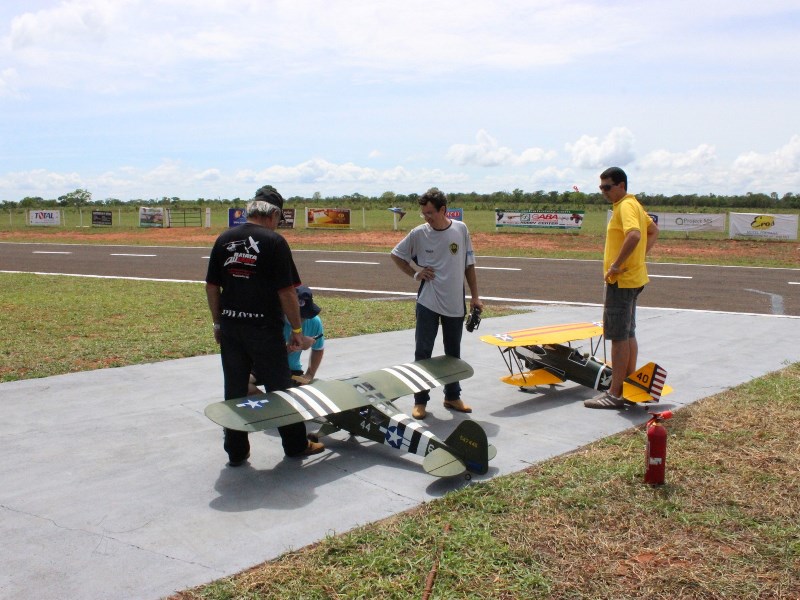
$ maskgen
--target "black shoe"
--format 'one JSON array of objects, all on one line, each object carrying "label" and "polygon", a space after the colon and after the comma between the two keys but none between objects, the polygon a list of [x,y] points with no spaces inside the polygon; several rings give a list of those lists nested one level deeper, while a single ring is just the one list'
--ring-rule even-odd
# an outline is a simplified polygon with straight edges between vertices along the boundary
[{"label": "black shoe", "polygon": [[228,467],[238,467],[244,464],[249,459],[250,455],[248,451],[247,455],[240,459],[235,460],[229,458],[229,462],[227,464]]}]

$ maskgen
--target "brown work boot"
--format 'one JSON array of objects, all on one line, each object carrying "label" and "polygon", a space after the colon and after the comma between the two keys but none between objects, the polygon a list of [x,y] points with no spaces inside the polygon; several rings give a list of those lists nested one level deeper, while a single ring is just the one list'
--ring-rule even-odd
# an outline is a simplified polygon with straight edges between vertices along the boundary
[{"label": "brown work boot", "polygon": [[414,419],[421,420],[425,418],[427,413],[426,412],[426,404],[414,404],[412,411],[412,416]]},{"label": "brown work boot", "polygon": [[302,458],[317,454],[322,452],[325,448],[324,444],[318,442],[310,441],[309,439],[308,444],[304,450],[298,453],[290,455],[289,456],[293,458]]},{"label": "brown work boot", "polygon": [[471,413],[473,409],[469,406],[464,404],[461,399],[454,400],[444,400],[444,407],[453,410],[460,412],[467,413]]}]

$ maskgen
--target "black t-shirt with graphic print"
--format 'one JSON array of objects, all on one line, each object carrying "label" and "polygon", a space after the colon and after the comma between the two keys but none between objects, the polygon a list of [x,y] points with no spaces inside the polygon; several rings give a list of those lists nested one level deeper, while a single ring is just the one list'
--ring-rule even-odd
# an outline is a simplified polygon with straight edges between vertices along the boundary
[{"label": "black t-shirt with graphic print", "polygon": [[206,279],[206,283],[221,286],[221,317],[228,319],[246,319],[283,329],[283,314],[277,290],[299,285],[301,281],[288,244],[284,238],[272,230],[253,223],[246,223],[229,229],[218,237],[211,252]]}]

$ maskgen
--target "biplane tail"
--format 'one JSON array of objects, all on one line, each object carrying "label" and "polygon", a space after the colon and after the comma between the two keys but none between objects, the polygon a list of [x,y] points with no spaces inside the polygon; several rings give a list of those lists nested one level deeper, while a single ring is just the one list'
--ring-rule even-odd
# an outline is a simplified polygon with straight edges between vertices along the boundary
[{"label": "biplane tail", "polygon": [[667,375],[667,370],[655,363],[651,362],[627,377],[623,383],[622,395],[625,400],[636,403],[651,402],[658,402],[662,396],[671,392],[672,388],[665,383]]},{"label": "biplane tail", "polygon": [[496,449],[488,443],[486,433],[476,422],[469,420],[462,421],[445,441],[444,446],[436,448],[426,456],[423,462],[423,467],[429,474],[441,477],[456,476],[468,471],[484,475],[488,470],[488,463],[496,454]]}]

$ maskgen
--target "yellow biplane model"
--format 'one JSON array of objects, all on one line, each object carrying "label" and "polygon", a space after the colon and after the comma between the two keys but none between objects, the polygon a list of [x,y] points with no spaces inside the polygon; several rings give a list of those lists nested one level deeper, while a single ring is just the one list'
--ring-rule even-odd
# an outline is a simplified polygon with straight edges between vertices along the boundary
[{"label": "yellow biplane model", "polygon": [[[581,322],[531,328],[499,334],[484,335],[480,338],[483,342],[498,347],[510,374],[501,378],[503,382],[523,389],[543,385],[556,385],[569,380],[599,391],[606,391],[611,383],[612,372],[610,364],[595,356],[603,340],[603,329],[601,323]],[[657,364],[650,362],[626,378],[623,384],[622,397],[630,403],[658,402],[660,397],[671,392],[672,388],[664,383],[668,372]],[[590,343],[590,353],[583,353],[571,343],[587,339]]]}]

